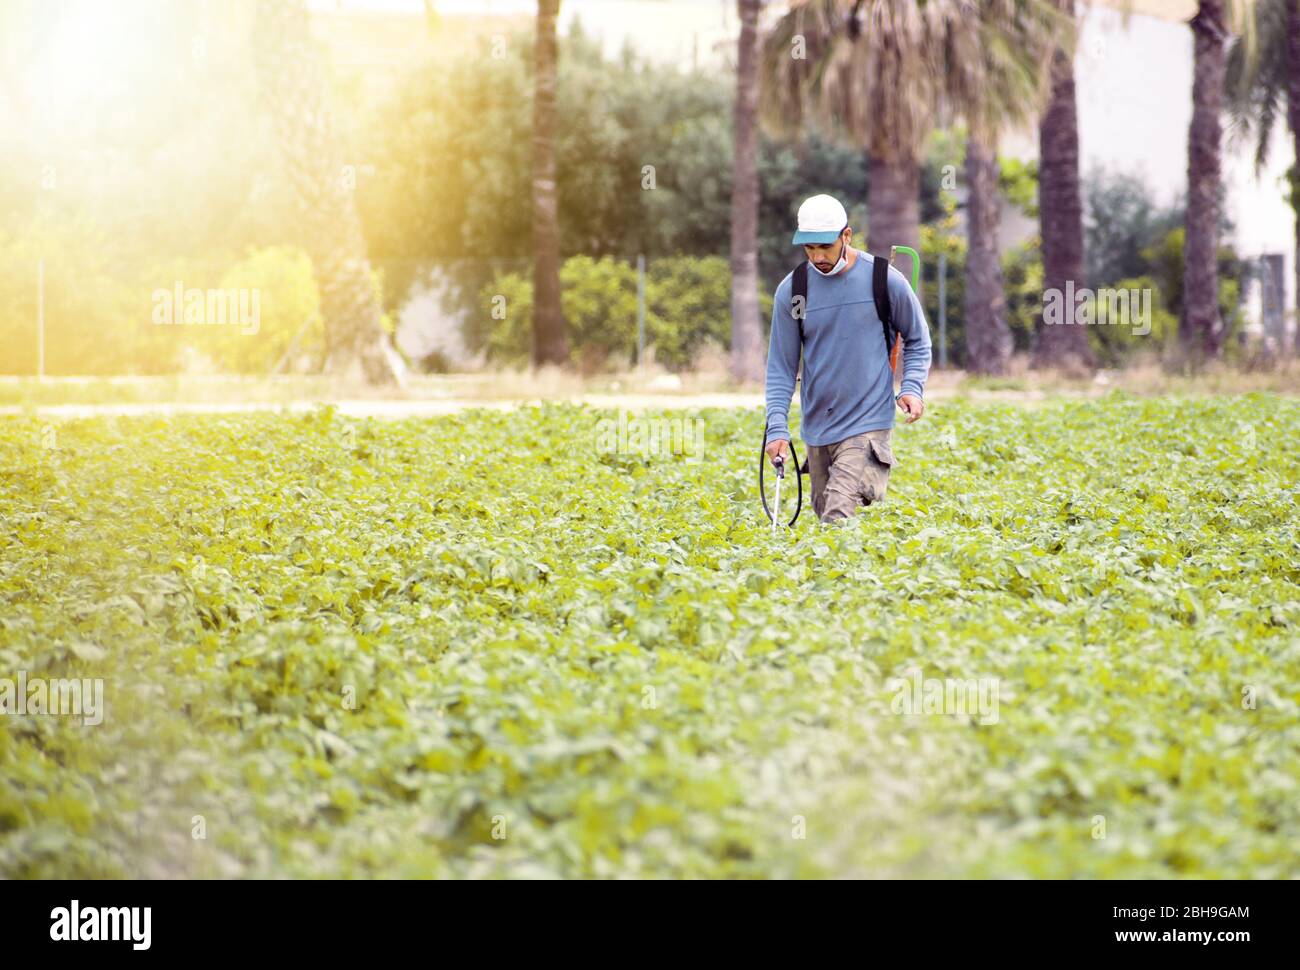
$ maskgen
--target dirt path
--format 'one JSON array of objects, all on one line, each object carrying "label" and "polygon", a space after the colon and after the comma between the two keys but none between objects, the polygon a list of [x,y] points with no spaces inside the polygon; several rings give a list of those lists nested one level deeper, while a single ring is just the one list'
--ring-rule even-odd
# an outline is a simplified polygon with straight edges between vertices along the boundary
[{"label": "dirt path", "polygon": [[564,401],[603,409],[638,411],[654,409],[751,408],[763,405],[763,396],[757,393],[743,394],[712,393],[695,395],[667,394],[588,394],[569,398],[495,401],[474,399],[400,400],[361,399],[327,400],[306,400],[290,402],[137,402],[113,404],[72,404],[0,407],[0,415],[18,415],[30,413],[42,418],[63,420],[101,416],[137,416],[191,414],[230,414],[260,411],[279,411],[287,413],[305,413],[332,404],[340,415],[384,419],[441,416],[477,408],[503,410]]}]

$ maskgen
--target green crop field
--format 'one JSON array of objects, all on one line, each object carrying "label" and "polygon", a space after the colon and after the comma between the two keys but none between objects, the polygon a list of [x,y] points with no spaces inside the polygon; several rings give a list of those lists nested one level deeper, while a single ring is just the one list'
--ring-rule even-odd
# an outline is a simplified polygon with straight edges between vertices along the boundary
[{"label": "green crop field", "polygon": [[[754,491],[762,411],[653,414],[611,446],[609,414],[567,405],[393,422],[345,420],[332,412],[74,420],[50,425],[31,415],[0,420],[0,877],[221,876],[867,876],[1294,877],[1300,874],[1300,453],[1300,401],[1278,397],[1143,399],[1118,396],[1037,406],[946,404],[897,434],[889,498],[838,529],[819,525],[807,510],[792,532],[772,533]],[[104,706],[96,718],[17,713],[19,674],[26,680],[102,679]],[[704,449],[650,447],[638,432],[687,421]]]}]

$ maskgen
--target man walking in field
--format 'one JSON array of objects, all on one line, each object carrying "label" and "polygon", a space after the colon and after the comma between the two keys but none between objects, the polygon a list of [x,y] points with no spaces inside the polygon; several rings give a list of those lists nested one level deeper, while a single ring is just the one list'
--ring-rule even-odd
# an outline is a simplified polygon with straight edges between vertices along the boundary
[{"label": "man walking in field", "polygon": [[[894,458],[890,443],[896,405],[912,424],[924,413],[923,392],[931,361],[930,335],[920,302],[901,272],[889,266],[880,299],[887,297],[892,328],[903,340],[901,392],[895,397],[887,334],[876,306],[873,281],[877,260],[887,263],[887,258],[853,249],[846,210],[834,197],[820,195],[807,199],[800,208],[793,244],[802,244],[809,263],[786,277],[776,289],[766,373],[767,456],[787,460],[790,436],[787,418],[802,350],[803,361],[801,400],[803,438],[807,446],[814,511],[822,522],[844,521],[861,507],[883,499]],[[806,299],[802,298],[796,279],[806,280]]]}]

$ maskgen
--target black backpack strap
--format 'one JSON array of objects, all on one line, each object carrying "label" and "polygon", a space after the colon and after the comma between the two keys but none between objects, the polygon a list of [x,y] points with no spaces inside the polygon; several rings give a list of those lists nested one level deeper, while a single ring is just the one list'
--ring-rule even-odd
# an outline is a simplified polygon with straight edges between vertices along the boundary
[{"label": "black backpack strap", "polygon": [[[806,260],[800,262],[793,272],[792,277],[792,296],[791,311],[799,326],[801,359],[800,368],[800,377],[802,370],[802,349],[804,338],[804,320],[807,310],[808,265]],[[798,475],[810,475],[809,460],[806,456],[804,461],[798,468]]]},{"label": "black backpack strap", "polygon": [[882,324],[882,328],[885,341],[887,360],[892,350],[893,344],[892,308],[888,293],[888,278],[889,264],[887,260],[880,256],[873,256],[873,294],[875,306]]},{"label": "black backpack strap", "polygon": [[792,293],[791,312],[798,324],[800,336],[800,343],[802,348],[804,333],[804,320],[807,310],[807,298],[808,288],[807,261],[802,261],[794,270],[792,276]]}]

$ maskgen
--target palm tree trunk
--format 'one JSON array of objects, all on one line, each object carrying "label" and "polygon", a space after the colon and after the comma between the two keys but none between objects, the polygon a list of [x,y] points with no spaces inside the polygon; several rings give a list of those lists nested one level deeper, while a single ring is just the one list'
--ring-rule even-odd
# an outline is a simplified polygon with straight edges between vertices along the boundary
[{"label": "palm tree trunk", "polygon": [[536,30],[533,156],[534,327],[533,334],[533,360],[536,365],[568,363],[569,355],[566,326],[561,303],[559,273],[560,255],[555,148],[557,69],[557,47],[556,24],[561,0],[539,0]]},{"label": "palm tree trunk", "polygon": [[1223,338],[1218,303],[1217,240],[1221,178],[1221,112],[1223,104],[1227,38],[1225,0],[1200,0],[1198,12],[1190,21],[1194,36],[1193,112],[1189,132],[1188,193],[1184,263],[1184,303],[1179,331],[1185,362],[1195,365],[1220,353]]},{"label": "palm tree trunk", "polygon": [[757,381],[764,377],[764,360],[758,298],[758,251],[757,232],[759,197],[757,166],[758,136],[757,122],[759,42],[757,24],[761,0],[737,0],[741,27],[739,42],[735,120],[734,170],[731,209],[732,338],[731,343],[731,376],[736,382]]},{"label": "palm tree trunk", "polygon": [[[1075,293],[1085,287],[1084,238],[1079,169],[1078,121],[1073,63],[1064,50],[1058,48],[1052,58],[1050,100],[1040,122],[1039,198],[1041,243],[1044,272],[1044,290],[1065,294],[1067,281],[1073,281]],[[1095,362],[1085,327],[1073,325],[1073,307],[1066,307],[1068,324],[1047,324],[1040,316],[1033,356],[1034,366],[1058,368],[1068,372],[1085,372],[1093,369]]]},{"label": "palm tree trunk", "polygon": [[1293,141],[1295,164],[1292,170],[1291,201],[1295,216],[1296,247],[1293,260],[1296,309],[1294,318],[1293,351],[1300,357],[1300,0],[1288,0],[1286,29],[1287,40],[1288,119]]},{"label": "palm tree trunk", "polygon": [[919,162],[913,158],[902,158],[871,151],[868,157],[868,251],[888,257],[890,246],[905,245],[915,248],[919,245],[920,218],[919,201]]},{"label": "palm tree trunk", "polygon": [[991,140],[973,136],[967,142],[966,176],[969,189],[967,207],[968,249],[965,279],[965,322],[968,370],[981,374],[1000,375],[1007,371],[1013,345],[1011,333],[1005,318],[1005,299],[998,241],[999,207],[998,172],[995,147]]},{"label": "palm tree trunk", "polygon": [[325,335],[324,369],[331,373],[358,373],[374,384],[400,380],[395,355],[381,326],[382,309],[375,293],[365,239],[350,189],[344,178],[342,155],[334,134],[323,75],[311,45],[308,16],[303,0],[258,0],[252,44],[261,95],[274,124],[280,148],[300,204],[302,243],[313,263],[318,282]]}]

